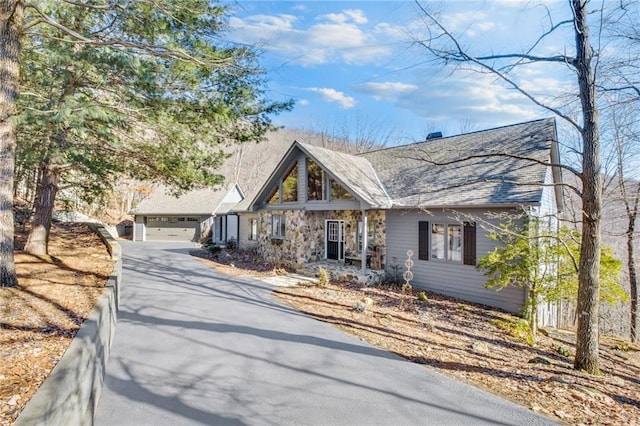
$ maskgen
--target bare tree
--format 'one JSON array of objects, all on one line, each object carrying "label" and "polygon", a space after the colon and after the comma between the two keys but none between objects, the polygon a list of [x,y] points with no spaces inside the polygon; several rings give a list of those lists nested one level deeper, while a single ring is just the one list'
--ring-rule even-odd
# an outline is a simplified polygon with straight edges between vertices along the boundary
[{"label": "bare tree", "polygon": [[[495,76],[507,86],[516,91],[535,104],[563,119],[580,134],[581,171],[577,175],[580,181],[582,210],[581,226],[582,230],[581,252],[579,266],[579,285],[577,306],[578,324],[574,368],[595,374],[599,372],[598,324],[599,272],[601,237],[602,180],[601,150],[597,94],[597,82],[600,48],[592,48],[591,27],[589,22],[590,4],[589,0],[571,0],[571,18],[555,22],[547,9],[548,22],[547,27],[529,47],[519,52],[500,54],[475,55],[461,43],[459,39],[442,24],[438,17],[416,1],[428,31],[427,38],[414,40],[428,52],[445,63],[468,68]],[[580,104],[576,114],[566,109],[566,105],[555,104],[525,89],[514,74],[514,70],[533,64],[557,65],[572,72],[575,76]],[[574,40],[558,54],[538,54],[543,43],[552,35],[568,28],[572,29]],[[600,42],[603,28],[599,25],[595,41]]]},{"label": "bare tree", "polygon": [[638,341],[640,330],[640,319],[638,315],[639,296],[638,291],[638,279],[635,250],[637,233],[636,228],[640,204],[640,173],[638,173],[638,163],[640,159],[640,122],[637,117],[637,105],[633,103],[617,103],[611,112],[611,122],[613,126],[613,139],[617,162],[617,190],[620,200],[624,207],[626,223],[625,237],[626,241],[626,257],[630,296],[630,338],[632,342]]}]

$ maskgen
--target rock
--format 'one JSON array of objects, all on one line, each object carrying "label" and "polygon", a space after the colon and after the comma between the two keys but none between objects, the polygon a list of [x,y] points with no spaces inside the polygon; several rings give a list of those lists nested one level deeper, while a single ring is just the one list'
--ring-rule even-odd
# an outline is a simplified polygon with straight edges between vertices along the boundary
[{"label": "rock", "polygon": [[225,251],[221,251],[218,255],[218,261],[222,263],[229,262],[232,260],[232,256],[229,253]]},{"label": "rock", "polygon": [[555,410],[554,413],[560,418],[564,420],[571,419],[574,417],[574,416],[561,410]]},{"label": "rock", "polygon": [[575,383],[574,381],[558,376],[554,376],[549,379],[552,381],[558,383],[569,385],[571,385]]},{"label": "rock", "polygon": [[366,297],[362,299],[362,301],[363,303],[368,306],[372,306],[373,304],[373,299],[369,298],[371,297]]},{"label": "rock", "polygon": [[543,357],[538,356],[529,360],[528,363],[542,364],[545,365],[551,365],[551,362],[547,359]]},{"label": "rock", "polygon": [[486,355],[489,353],[489,348],[487,344],[483,342],[475,342],[472,344],[472,348],[473,352],[481,354]]},{"label": "rock", "polygon": [[10,406],[15,406],[17,403],[19,399],[21,399],[22,398],[18,395],[14,395],[5,403]]}]

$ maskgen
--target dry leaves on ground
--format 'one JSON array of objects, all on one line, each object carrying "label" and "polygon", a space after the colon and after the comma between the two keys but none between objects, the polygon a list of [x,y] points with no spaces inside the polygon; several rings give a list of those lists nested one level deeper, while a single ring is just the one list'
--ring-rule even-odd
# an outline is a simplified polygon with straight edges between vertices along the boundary
[{"label": "dry leaves on ground", "polygon": [[602,376],[591,376],[572,369],[573,333],[552,329],[546,330],[548,336],[539,335],[533,348],[523,340],[514,337],[496,325],[518,320],[504,312],[431,293],[425,293],[427,301],[419,301],[415,291],[405,297],[397,286],[366,287],[341,283],[334,283],[323,288],[303,286],[279,288],[275,294],[279,298],[303,312],[328,323],[373,345],[397,354],[414,362],[426,365],[490,391],[562,422],[570,424],[599,424],[640,425],[640,351],[636,346],[624,351],[611,348],[626,348],[624,343],[614,339],[604,339],[601,348],[601,360]]},{"label": "dry leaves on ground", "polygon": [[[330,324],[375,346],[478,386],[566,424],[640,425],[640,348],[614,338],[603,338],[601,345],[601,376],[588,375],[572,369],[575,336],[573,332],[553,329],[542,330],[549,335],[540,334],[533,349],[524,339],[515,337],[499,325],[516,323],[519,319],[504,312],[427,292],[425,301],[419,301],[416,290],[405,297],[398,286],[368,287],[343,283],[332,283],[325,287],[303,285],[279,288],[274,292],[277,297],[301,311]],[[262,265],[257,274],[246,259],[236,263],[233,255],[223,257],[222,262],[209,263],[227,275],[252,275],[258,278],[282,272]]]},{"label": "dry leaves on ground", "polygon": [[23,246],[26,233],[17,231],[15,260],[19,284],[16,288],[0,288],[0,425],[8,425],[12,423],[25,405],[48,375],[68,347],[74,335],[95,304],[114,265],[102,241],[84,224],[53,224],[49,245],[49,256],[38,256],[30,255],[19,250]]}]

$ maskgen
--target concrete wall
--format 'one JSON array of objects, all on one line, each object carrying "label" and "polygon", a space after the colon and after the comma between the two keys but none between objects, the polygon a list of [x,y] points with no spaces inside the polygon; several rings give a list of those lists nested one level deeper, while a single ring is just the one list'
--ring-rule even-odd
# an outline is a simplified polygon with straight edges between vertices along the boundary
[{"label": "concrete wall", "polygon": [[115,331],[121,283],[122,267],[120,247],[104,228],[98,224],[89,224],[103,240],[115,263],[113,271],[102,294],[91,312],[80,328],[69,347],[51,373],[25,407],[14,424],[16,426],[51,425],[92,425],[104,380],[105,368]]}]

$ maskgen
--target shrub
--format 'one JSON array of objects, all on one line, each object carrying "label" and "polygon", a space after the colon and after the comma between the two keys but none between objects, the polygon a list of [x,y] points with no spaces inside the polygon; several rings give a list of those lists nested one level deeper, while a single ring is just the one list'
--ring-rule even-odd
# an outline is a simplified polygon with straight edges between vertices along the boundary
[{"label": "shrub", "polygon": [[237,240],[236,239],[232,237],[233,238],[228,239],[226,243],[226,248],[230,250],[235,250],[238,246]]},{"label": "shrub", "polygon": [[535,343],[534,342],[534,337],[531,331],[528,321],[524,319],[496,319],[491,321],[491,323],[502,330],[506,331],[513,336],[519,339],[526,341],[529,346],[533,347]]},{"label": "shrub", "polygon": [[329,274],[326,268],[320,267],[318,270],[318,276],[319,280],[318,285],[321,287],[326,287],[330,282]]},{"label": "shrub", "polygon": [[219,253],[222,249],[220,246],[216,245],[209,245],[208,247],[207,245],[207,249],[211,254],[215,255]]},{"label": "shrub", "polygon": [[425,291],[420,291],[417,296],[418,300],[422,302],[426,302],[428,299]]}]

